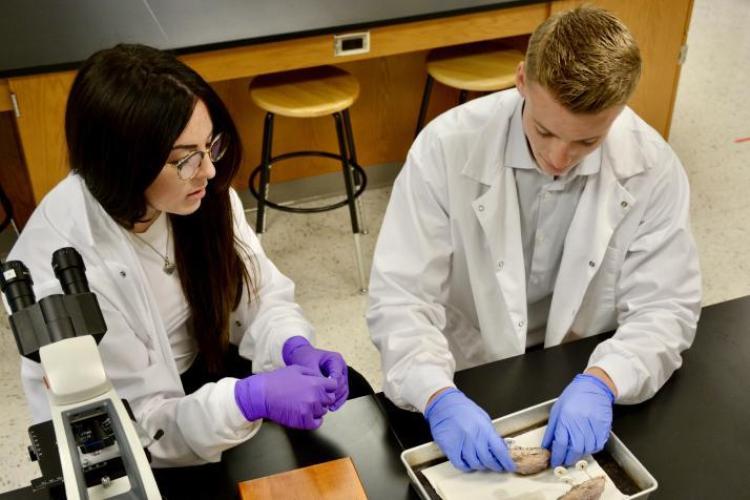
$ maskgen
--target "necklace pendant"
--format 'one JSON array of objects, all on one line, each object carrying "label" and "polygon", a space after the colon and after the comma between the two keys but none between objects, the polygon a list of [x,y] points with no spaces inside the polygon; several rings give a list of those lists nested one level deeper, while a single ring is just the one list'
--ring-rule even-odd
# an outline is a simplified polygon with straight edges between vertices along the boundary
[{"label": "necklace pendant", "polygon": [[163,269],[164,273],[168,275],[172,275],[176,269],[176,264],[172,263],[167,259],[165,259]]}]

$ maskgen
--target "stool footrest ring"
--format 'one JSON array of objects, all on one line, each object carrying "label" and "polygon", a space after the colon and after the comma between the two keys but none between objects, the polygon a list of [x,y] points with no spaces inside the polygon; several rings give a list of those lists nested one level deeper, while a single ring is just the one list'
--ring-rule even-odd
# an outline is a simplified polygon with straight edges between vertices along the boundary
[{"label": "stool footrest ring", "polygon": [[[336,209],[346,206],[349,200],[345,197],[343,200],[329,205],[314,207],[292,207],[277,204],[267,199],[265,201],[265,205],[274,209],[286,212],[295,213],[319,213]],[[270,164],[272,165],[277,162],[304,156],[315,156],[324,157],[341,161],[342,159],[341,155],[336,154],[324,151],[294,151],[270,158]],[[348,165],[356,171],[360,179],[360,183],[353,195],[354,199],[358,198],[365,190],[367,182],[367,177],[365,171],[359,164],[352,163]],[[255,186],[255,180],[260,173],[263,165],[256,165],[252,172],[249,181],[249,189],[251,193],[257,200],[261,198]]]}]

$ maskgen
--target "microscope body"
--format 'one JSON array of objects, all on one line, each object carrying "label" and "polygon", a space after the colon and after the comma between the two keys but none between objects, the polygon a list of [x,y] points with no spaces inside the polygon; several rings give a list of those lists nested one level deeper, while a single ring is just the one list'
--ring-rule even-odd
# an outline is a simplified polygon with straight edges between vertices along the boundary
[{"label": "microscope body", "polygon": [[147,440],[138,434],[134,419],[106,376],[97,346],[107,329],[95,295],[89,291],[82,259],[73,248],[64,248],[55,252],[51,262],[65,294],[50,295],[36,302],[31,286],[32,282],[28,270],[20,261],[6,262],[1,268],[0,285],[12,312],[9,318],[19,351],[25,357],[40,362],[43,369],[66,497],[70,499],[161,499],[142,441]]}]

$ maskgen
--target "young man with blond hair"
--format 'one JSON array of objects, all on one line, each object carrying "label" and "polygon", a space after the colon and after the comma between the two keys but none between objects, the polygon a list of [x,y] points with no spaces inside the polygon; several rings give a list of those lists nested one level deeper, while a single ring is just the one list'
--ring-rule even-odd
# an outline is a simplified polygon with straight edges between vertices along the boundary
[{"label": "young man with blond hair", "polygon": [[689,187],[681,162],[664,140],[626,105],[641,75],[640,51],[627,28],[612,14],[594,7],[582,7],[550,17],[532,34],[525,60],[518,66],[516,88],[497,93],[450,110],[430,123],[415,141],[394,187],[374,256],[367,318],[372,338],[382,355],[385,394],[398,406],[424,412],[436,442],[459,470],[515,470],[503,440],[493,430],[488,414],[453,386],[453,371],[520,354],[535,346],[548,347],[615,329],[615,336],[598,344],[583,372],[574,378],[553,407],[542,445],[551,450],[551,465],[570,465],[583,456],[602,449],[610,433],[613,403],[633,404],[651,398],[681,364],[681,352],[691,346],[700,309],[701,285],[697,254],[689,225]]}]

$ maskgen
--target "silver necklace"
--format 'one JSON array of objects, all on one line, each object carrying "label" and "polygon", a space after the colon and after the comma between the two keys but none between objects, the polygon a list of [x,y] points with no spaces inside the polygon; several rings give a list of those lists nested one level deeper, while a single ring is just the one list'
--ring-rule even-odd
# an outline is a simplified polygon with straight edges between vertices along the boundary
[{"label": "silver necklace", "polygon": [[176,269],[176,263],[171,262],[168,256],[169,241],[171,232],[167,225],[167,235],[166,252],[167,253],[163,254],[158,250],[150,243],[144,239],[136,233],[132,233],[143,243],[145,244],[151,249],[159,256],[164,260],[162,269],[164,273],[168,275],[172,275]]}]

